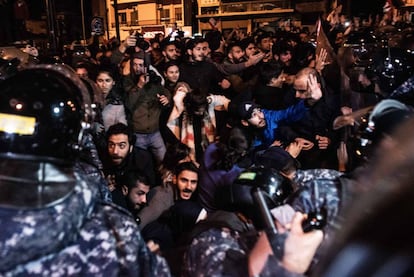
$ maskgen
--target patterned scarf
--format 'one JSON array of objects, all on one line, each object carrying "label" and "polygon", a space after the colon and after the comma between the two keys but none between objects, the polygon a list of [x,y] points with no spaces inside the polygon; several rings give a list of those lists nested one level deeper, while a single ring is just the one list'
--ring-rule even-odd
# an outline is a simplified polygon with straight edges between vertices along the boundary
[{"label": "patterned scarf", "polygon": [[[191,156],[195,161],[195,145],[194,128],[193,123],[186,112],[182,114],[180,138],[180,141],[188,146],[191,150]],[[215,118],[214,111],[212,115],[206,111],[202,120],[201,133],[201,137],[202,139],[201,144],[203,151],[205,150],[210,143],[214,142],[215,136],[215,124],[212,123],[215,122]]]}]

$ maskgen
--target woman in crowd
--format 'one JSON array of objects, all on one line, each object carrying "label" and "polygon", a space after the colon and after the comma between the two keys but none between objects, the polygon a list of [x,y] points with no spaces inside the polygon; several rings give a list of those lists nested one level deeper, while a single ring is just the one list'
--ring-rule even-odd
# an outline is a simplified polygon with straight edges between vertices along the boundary
[{"label": "woman in crowd", "polygon": [[192,159],[200,163],[203,152],[207,146],[216,140],[216,128],[217,124],[216,120],[215,111],[226,111],[230,102],[225,96],[219,95],[207,94],[198,89],[191,90],[187,83],[181,82],[176,85],[175,93],[173,98],[174,102],[174,106],[168,120],[167,126],[176,137],[178,139],[185,144],[190,147]]},{"label": "woman in crowd", "polygon": [[112,125],[116,123],[122,123],[127,124],[126,112],[122,98],[122,91],[121,86],[118,86],[118,79],[116,76],[116,70],[109,66],[102,66],[98,69],[98,73],[96,78],[96,82],[98,86],[101,90],[105,100],[104,103],[104,107],[102,107],[102,123],[105,130],[106,130]]},{"label": "woman in crowd", "polygon": [[178,65],[175,61],[170,61],[165,64],[164,70],[165,84],[164,86],[172,93],[173,93],[180,75],[180,73]]}]

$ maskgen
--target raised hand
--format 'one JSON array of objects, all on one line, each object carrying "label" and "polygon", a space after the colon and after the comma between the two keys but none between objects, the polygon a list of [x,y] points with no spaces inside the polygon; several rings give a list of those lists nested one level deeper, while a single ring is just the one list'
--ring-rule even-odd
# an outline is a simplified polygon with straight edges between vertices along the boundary
[{"label": "raised hand", "polygon": [[309,90],[311,95],[310,95],[313,100],[319,100],[322,96],[322,92],[316,76],[312,74],[309,74],[309,77],[307,82],[308,84]]}]

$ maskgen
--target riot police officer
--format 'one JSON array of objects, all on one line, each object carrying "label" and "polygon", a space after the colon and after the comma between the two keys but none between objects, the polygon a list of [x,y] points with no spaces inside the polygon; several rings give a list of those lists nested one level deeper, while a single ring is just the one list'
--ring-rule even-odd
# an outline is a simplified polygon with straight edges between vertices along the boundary
[{"label": "riot police officer", "polygon": [[79,170],[79,154],[82,149],[82,142],[85,132],[90,125],[91,115],[88,94],[80,79],[72,72],[60,66],[46,65],[27,68],[0,83],[0,191],[0,223],[2,230],[0,237],[0,275],[19,276],[40,275],[45,276],[90,275],[113,276],[171,276],[165,261],[148,250],[132,217],[125,211],[99,199],[97,183],[83,170]]}]

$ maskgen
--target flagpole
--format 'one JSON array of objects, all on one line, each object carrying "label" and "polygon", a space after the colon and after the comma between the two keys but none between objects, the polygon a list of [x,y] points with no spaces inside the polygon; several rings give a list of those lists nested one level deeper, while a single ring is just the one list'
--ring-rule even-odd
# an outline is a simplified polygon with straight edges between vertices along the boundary
[{"label": "flagpole", "polygon": [[114,0],[113,7],[114,7],[115,19],[116,36],[119,40],[121,40],[120,35],[119,21],[118,8],[118,1],[116,0]]},{"label": "flagpole", "polygon": [[56,14],[54,6],[54,0],[45,0],[45,7],[46,11],[47,23],[49,35],[49,45],[48,50],[52,50],[53,54],[57,51],[57,47],[56,26]]},{"label": "flagpole", "polygon": [[87,42],[86,44],[86,39],[85,22],[84,6],[84,2],[85,1],[81,0],[81,11],[82,23],[82,27],[83,41],[83,45],[86,46]]}]

